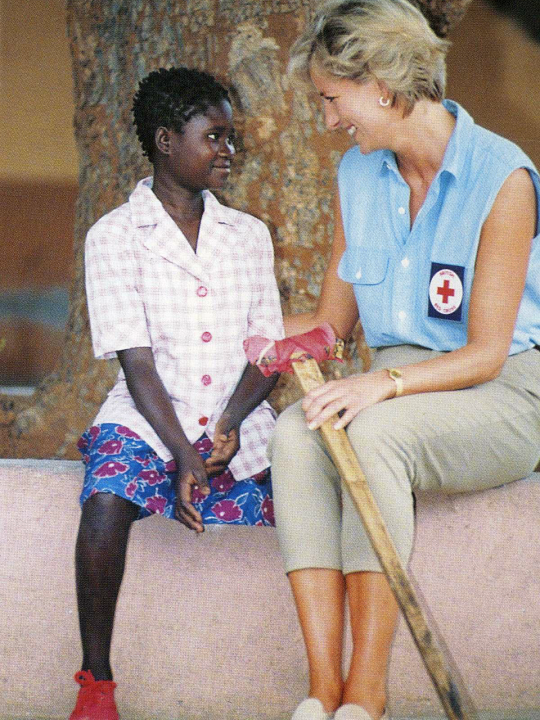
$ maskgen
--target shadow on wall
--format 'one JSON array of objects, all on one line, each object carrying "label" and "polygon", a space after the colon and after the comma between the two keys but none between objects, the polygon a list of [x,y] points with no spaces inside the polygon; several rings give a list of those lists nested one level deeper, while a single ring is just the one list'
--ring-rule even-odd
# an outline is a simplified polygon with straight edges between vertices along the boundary
[{"label": "shadow on wall", "polygon": [[538,0],[488,0],[493,7],[519,23],[532,39],[540,43],[540,10]]},{"label": "shadow on wall", "polygon": [[538,69],[540,62],[540,44],[531,41],[518,25],[492,10],[490,5],[480,0],[475,0],[469,7],[463,21],[451,37],[452,45],[448,59],[448,96],[464,105],[477,123],[517,143],[531,158],[536,165],[540,167],[540,119],[537,105]]},{"label": "shadow on wall", "polygon": [[0,356],[0,386],[33,386],[53,370],[61,351],[68,311],[68,298],[72,268],[74,209],[78,189],[76,183],[34,183],[2,181],[0,185],[0,233],[2,249],[2,272],[0,276],[0,340],[3,346]]}]

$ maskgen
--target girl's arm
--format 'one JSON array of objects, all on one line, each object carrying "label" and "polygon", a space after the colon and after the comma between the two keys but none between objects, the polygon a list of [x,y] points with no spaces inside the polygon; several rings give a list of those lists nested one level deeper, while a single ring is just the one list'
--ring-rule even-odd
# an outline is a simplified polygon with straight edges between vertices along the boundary
[{"label": "girl's arm", "polygon": [[[257,367],[247,364],[215,428],[212,454],[206,461],[205,465],[209,475],[219,474],[224,470],[240,448],[240,425],[244,420],[262,401],[266,399],[276,384],[279,377],[277,373],[266,378]],[[283,337],[283,324],[279,292],[274,271],[274,253],[271,238],[267,228],[259,224],[258,231],[254,236],[257,244],[256,281],[252,287],[252,294],[248,318],[247,335],[261,335],[270,339],[279,339]]]},{"label": "girl's arm", "polygon": [[338,265],[345,248],[345,238],[341,216],[339,194],[337,191],[334,204],[335,228],[330,260],[324,277],[320,295],[316,309],[312,312],[289,316],[284,318],[286,337],[306,332],[327,321],[333,328],[337,336],[345,339],[349,337],[358,319],[358,309],[352,286],[340,279],[337,273]]},{"label": "girl's arm", "polygon": [[279,377],[278,372],[266,378],[256,366],[248,364],[245,369],[237,386],[216,426],[214,437],[214,447],[211,455],[206,461],[205,466],[209,475],[214,475],[223,472],[240,447],[240,426],[242,422],[262,401],[266,399],[276,384]]},{"label": "girl's arm", "polygon": [[118,357],[126,378],[126,383],[137,409],[148,422],[171,453],[177,465],[177,491],[176,517],[189,528],[199,532],[204,530],[200,514],[191,503],[191,489],[196,483],[204,494],[209,494],[207,475],[202,459],[196,450],[192,447],[179,422],[168,394],[157,372],[151,347],[137,347],[118,351]]},{"label": "girl's arm", "polygon": [[[532,243],[536,227],[536,195],[530,175],[524,168],[513,172],[504,183],[482,228],[470,301],[467,344],[463,347],[432,359],[400,368],[402,374],[404,394],[455,390],[486,382],[497,377],[506,361],[513,336],[515,323],[524,288]],[[346,410],[336,427],[344,427],[363,409],[395,395],[396,385],[385,370],[331,382],[309,393],[304,402],[304,407],[310,427],[317,427],[335,412]]]}]

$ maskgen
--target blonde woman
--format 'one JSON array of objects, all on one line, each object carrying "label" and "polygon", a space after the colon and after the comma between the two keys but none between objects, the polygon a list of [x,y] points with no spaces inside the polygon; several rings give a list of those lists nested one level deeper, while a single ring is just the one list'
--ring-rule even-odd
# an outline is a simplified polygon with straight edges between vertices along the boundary
[{"label": "blonde woman", "polygon": [[[528,157],[512,143],[478,126],[459,104],[444,99],[446,42],[434,35],[421,13],[405,0],[335,0],[322,6],[292,50],[292,71],[307,76],[322,100],[327,129],[350,134],[355,145],[344,155],[338,173],[333,249],[316,311],[286,319],[287,334],[306,331],[327,320],[340,336],[347,337],[360,316],[368,346],[376,348],[371,372],[327,383],[281,414],[271,445],[276,520],[280,542],[306,645],[310,676],[309,697],[294,711],[293,720],[377,720],[387,716],[387,666],[398,610],[350,499],[316,432],[321,423],[337,411],[352,443],[404,563],[410,556],[413,539],[413,492],[435,489],[450,493],[493,487],[528,475],[540,460],[540,297],[539,174]],[[342,679],[342,646],[345,595],[348,599],[353,641],[352,659],[346,677]]]}]

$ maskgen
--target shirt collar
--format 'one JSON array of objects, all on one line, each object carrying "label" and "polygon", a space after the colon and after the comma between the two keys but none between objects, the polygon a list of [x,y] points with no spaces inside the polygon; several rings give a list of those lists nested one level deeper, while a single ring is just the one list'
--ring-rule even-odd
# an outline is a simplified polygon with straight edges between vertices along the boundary
[{"label": "shirt collar", "polygon": [[[164,209],[161,203],[152,191],[154,177],[150,176],[139,181],[136,187],[129,197],[129,203],[134,225],[140,227],[156,225],[168,215]],[[236,225],[236,211],[221,204],[209,190],[203,190],[203,196],[205,220],[230,225]]]},{"label": "shirt collar", "polygon": [[[466,157],[466,149],[469,145],[472,134],[474,123],[472,118],[463,107],[456,102],[448,99],[443,100],[443,106],[456,117],[456,123],[448,144],[439,173],[447,172],[455,177],[459,175]],[[382,150],[380,156],[380,169],[386,167],[399,175],[399,171],[394,153],[389,150]]]},{"label": "shirt collar", "polygon": [[209,221],[232,226],[236,225],[238,216],[237,211],[233,209],[221,204],[215,196],[208,190],[203,190],[204,214]]},{"label": "shirt collar", "polygon": [[156,225],[162,219],[165,212],[162,205],[152,191],[153,177],[150,176],[139,181],[136,187],[129,197],[129,203],[134,226],[140,227]]},{"label": "shirt collar", "polygon": [[443,102],[444,107],[456,117],[456,123],[448,144],[444,157],[440,172],[447,172],[455,177],[458,177],[463,167],[472,135],[474,123],[472,118],[467,111],[456,102],[451,100],[445,99]]}]

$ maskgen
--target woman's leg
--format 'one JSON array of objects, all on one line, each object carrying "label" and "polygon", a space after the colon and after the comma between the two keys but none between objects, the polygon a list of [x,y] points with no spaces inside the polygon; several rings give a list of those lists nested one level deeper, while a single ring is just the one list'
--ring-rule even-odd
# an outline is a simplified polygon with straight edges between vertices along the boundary
[{"label": "woman's leg", "polygon": [[[357,511],[347,489],[342,489],[339,476],[325,449],[319,433],[308,430],[302,410],[297,404],[281,414],[271,445],[271,450],[276,526],[306,645],[310,676],[310,696],[320,699],[327,711],[333,711],[343,702],[361,704],[377,718],[384,707],[388,658],[397,616],[396,605],[366,535]],[[388,482],[388,458],[376,451],[378,437],[366,423],[358,422],[357,432],[349,433],[359,455],[369,455],[368,480],[406,563],[412,539],[412,493],[400,451],[390,450],[390,459],[399,466],[400,482]],[[343,602],[346,582],[354,644],[351,668],[341,697],[342,682]]]},{"label": "woman's leg", "polygon": [[131,525],[138,514],[138,507],[126,500],[109,493],[97,493],[84,502],[76,547],[76,578],[80,628],[83,653],[82,670],[90,670],[96,680],[111,680],[110,649],[116,603],[123,576],[128,538]]},{"label": "woman's leg", "polygon": [[[349,426],[348,433],[404,564],[407,560],[412,538],[412,509],[410,485],[419,490],[442,490],[448,492],[464,492],[496,486],[529,475],[538,461],[540,442],[540,403],[538,397],[540,382],[540,358],[532,351],[520,357],[510,358],[499,380],[467,390],[406,397],[378,405],[359,415]],[[366,562],[366,557],[358,554],[360,536],[349,498],[344,494],[342,555],[351,615],[353,654],[350,670],[345,682],[343,702],[361,705],[376,719],[384,711],[388,660],[397,616],[397,608],[385,578]]]},{"label": "woman's leg", "polygon": [[[526,476],[537,465],[540,442],[540,355],[533,351],[509,360],[499,380],[463,391],[407,396],[367,409],[348,426],[348,434],[404,565],[412,549],[413,509],[411,488],[455,492],[491,487]],[[308,432],[298,407],[283,412],[274,438],[272,454],[277,527],[288,573],[313,566],[343,570],[347,577],[354,642],[352,664],[345,686],[343,702],[363,705],[376,718],[380,716],[385,700],[388,656],[398,613],[347,491],[343,492],[343,509],[334,502],[339,495],[333,465],[322,448],[318,433]],[[308,594],[320,593],[320,587],[295,594],[299,615],[309,618],[302,623],[307,646],[316,648],[316,622],[322,620],[323,609],[309,602]],[[426,359],[435,353],[417,348],[392,348],[379,353],[373,369]],[[341,553],[336,550],[336,531],[341,535]],[[310,510],[316,503],[316,513]]]},{"label": "woman's leg", "polygon": [[289,572],[289,578],[305,643],[309,668],[309,696],[321,701],[326,712],[333,712],[341,703],[343,687],[342,672],[342,652],[344,617],[344,600],[345,584],[343,574],[338,570],[319,568],[310,568]]},{"label": "woman's leg", "polygon": [[386,686],[388,664],[392,642],[398,618],[398,607],[385,576],[376,572],[359,572],[346,575],[346,582],[353,646],[350,668],[345,683],[342,704],[350,703],[360,705],[376,720],[383,715],[386,705]]},{"label": "woman's leg", "polygon": [[298,403],[289,407],[279,416],[269,449],[272,471],[273,497],[277,532],[286,572],[308,568],[342,569],[341,550],[341,484],[339,475],[324,446],[320,433],[308,430],[302,406]]},{"label": "woman's leg", "polygon": [[[528,476],[534,469],[540,457],[540,351],[530,350],[508,358],[499,377],[489,382],[462,390],[405,396],[379,404],[362,413],[349,425],[348,432],[370,436],[367,441],[377,448],[377,452],[392,475],[396,475],[396,468],[403,468],[414,490],[442,491],[448,493],[467,492],[491,488]],[[407,346],[380,350],[374,358],[373,369],[420,361],[439,354],[423,349]],[[364,441],[364,447],[358,454],[361,466],[369,467],[371,458]]]},{"label": "woman's leg", "polygon": [[341,486],[338,474],[324,447],[319,433],[308,431],[300,404],[290,407],[281,414],[270,447],[276,525],[286,571],[290,581],[307,652],[310,682],[309,695],[321,701],[327,713],[334,711],[340,704],[343,684],[342,675],[342,654],[345,582],[341,567]]}]

